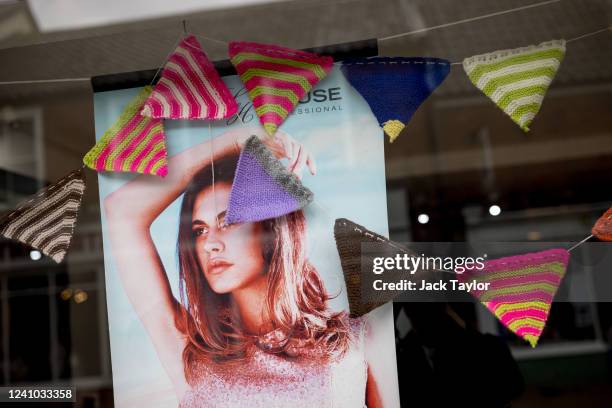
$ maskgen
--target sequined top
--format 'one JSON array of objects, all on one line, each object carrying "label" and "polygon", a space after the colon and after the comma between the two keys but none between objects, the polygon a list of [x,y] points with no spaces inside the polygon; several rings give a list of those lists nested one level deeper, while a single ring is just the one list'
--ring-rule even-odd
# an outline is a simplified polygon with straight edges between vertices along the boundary
[{"label": "sequined top", "polygon": [[180,402],[180,408],[223,408],[227,407],[272,408],[280,407],[305,408],[365,408],[365,394],[367,378],[367,365],[365,357],[364,343],[366,322],[365,318],[350,319],[351,340],[350,347],[343,357],[335,360],[324,362],[306,353],[292,358],[263,351],[254,344],[247,346],[247,359],[239,365],[215,364],[198,364],[194,370],[196,381],[185,394]]}]

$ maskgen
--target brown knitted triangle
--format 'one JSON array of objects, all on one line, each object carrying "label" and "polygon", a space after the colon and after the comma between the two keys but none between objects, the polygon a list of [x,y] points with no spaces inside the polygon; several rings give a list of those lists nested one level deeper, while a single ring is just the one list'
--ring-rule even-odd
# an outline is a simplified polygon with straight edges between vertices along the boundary
[{"label": "brown knitted triangle", "polygon": [[371,254],[362,254],[362,243],[366,242],[387,244],[390,253],[404,252],[412,256],[417,256],[413,252],[406,249],[380,235],[370,231],[363,227],[346,219],[342,218],[335,221],[334,234],[346,285],[351,317],[359,317],[394,299],[400,293],[384,291],[369,293],[366,301],[362,293],[362,265],[363,257],[371,257]]}]

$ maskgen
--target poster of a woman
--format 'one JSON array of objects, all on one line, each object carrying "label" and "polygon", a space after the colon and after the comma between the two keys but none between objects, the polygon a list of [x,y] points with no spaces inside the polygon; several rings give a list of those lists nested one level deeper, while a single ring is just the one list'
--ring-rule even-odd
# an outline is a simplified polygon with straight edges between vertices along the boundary
[{"label": "poster of a woman", "polygon": [[[297,211],[285,216],[261,222],[225,225],[224,218],[240,150],[248,138],[255,134],[296,177],[307,178],[317,194],[315,180],[330,175],[329,151],[320,151],[327,134],[322,128],[305,138],[294,137],[291,126],[269,138],[256,123],[235,125],[208,132],[205,126],[187,127],[188,132],[210,137],[182,145],[174,150],[169,142],[169,172],[164,179],[148,176],[102,175],[100,181],[103,215],[110,333],[116,406],[127,406],[145,403],[149,406],[214,407],[398,407],[395,369],[391,326],[383,314],[354,319],[348,317],[338,261],[333,247],[320,231],[331,234],[334,219],[318,210]],[[132,361],[130,377],[126,363],[120,356]],[[147,388],[146,377],[159,389]],[[187,129],[177,125],[176,134]]]}]

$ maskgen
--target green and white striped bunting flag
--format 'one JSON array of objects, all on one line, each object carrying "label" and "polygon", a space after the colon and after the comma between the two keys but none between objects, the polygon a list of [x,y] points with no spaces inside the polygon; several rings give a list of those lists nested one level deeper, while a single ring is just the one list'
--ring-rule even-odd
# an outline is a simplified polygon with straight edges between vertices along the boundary
[{"label": "green and white striped bunting flag", "polygon": [[529,126],[540,109],[542,102],[550,84],[554,78],[565,54],[565,40],[553,40],[548,42],[521,48],[495,51],[490,53],[468,57],[463,62],[464,69],[473,84],[492,100],[522,128],[525,132],[529,131]]}]

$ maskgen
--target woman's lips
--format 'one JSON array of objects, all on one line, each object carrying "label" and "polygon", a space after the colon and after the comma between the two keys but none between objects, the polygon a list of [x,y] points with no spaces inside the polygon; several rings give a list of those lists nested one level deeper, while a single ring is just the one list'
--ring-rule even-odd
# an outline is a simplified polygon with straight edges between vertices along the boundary
[{"label": "woman's lips", "polygon": [[212,258],[214,259],[210,259],[207,263],[207,270],[209,274],[220,274],[233,265],[234,264],[222,258]]}]

